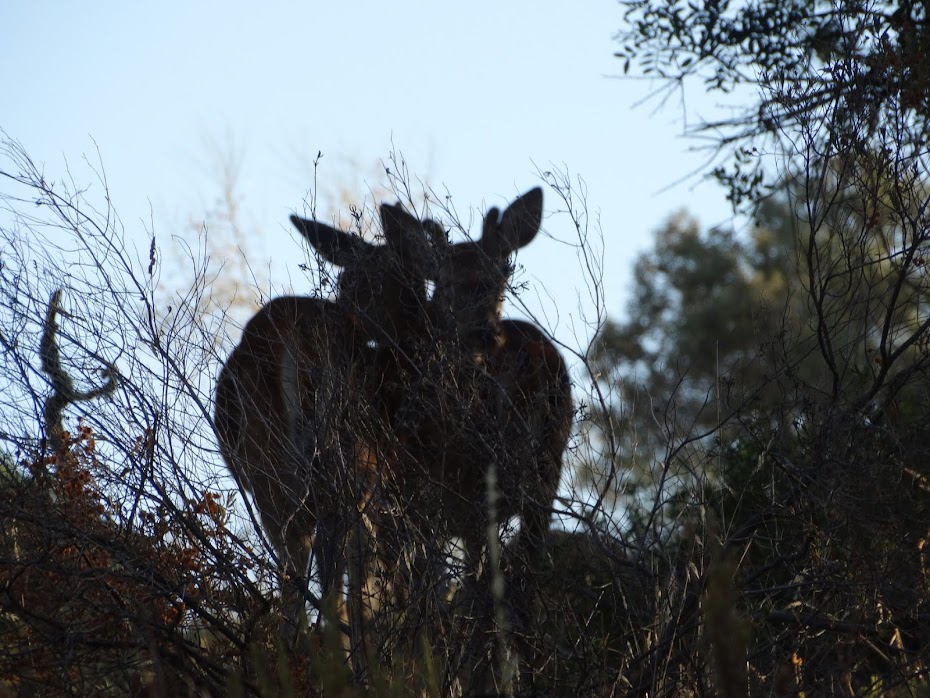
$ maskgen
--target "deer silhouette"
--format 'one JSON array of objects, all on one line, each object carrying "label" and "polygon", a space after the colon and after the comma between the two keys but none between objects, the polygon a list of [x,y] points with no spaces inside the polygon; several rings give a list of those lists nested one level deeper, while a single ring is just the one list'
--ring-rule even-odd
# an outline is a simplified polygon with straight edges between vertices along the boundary
[{"label": "deer silhouette", "polygon": [[[515,516],[520,517],[525,579],[532,560],[540,558],[549,524],[551,507],[559,486],[562,458],[570,433],[573,411],[569,374],[565,362],[549,337],[531,322],[502,319],[502,302],[512,271],[511,254],[534,239],[542,222],[542,190],[534,189],[515,200],[503,213],[494,207],[485,215],[480,239],[454,244],[437,244],[438,265],[435,290],[429,306],[429,334],[407,338],[409,365],[401,384],[394,387],[387,416],[403,447],[394,467],[393,492],[403,516],[397,517],[411,532],[394,532],[402,540],[425,542],[436,553],[443,542],[456,537],[463,541],[465,578],[476,581],[495,545],[498,525]],[[423,586],[434,586],[427,569],[414,570],[411,582],[421,590],[408,590],[408,599],[422,598]]]},{"label": "deer silhouette", "polygon": [[341,268],[335,300],[301,296],[276,297],[261,308],[244,327],[241,340],[221,370],[216,387],[215,423],[221,455],[242,488],[251,494],[265,532],[279,556],[285,615],[283,635],[290,644],[307,624],[305,601],[311,549],[318,564],[321,592],[324,598],[342,586],[346,537],[361,508],[377,488],[390,435],[383,420],[379,386],[393,383],[391,356],[383,350],[414,330],[425,314],[429,228],[398,206],[384,204],[379,208],[385,244],[376,245],[322,223],[291,216],[292,223],[325,260]]}]

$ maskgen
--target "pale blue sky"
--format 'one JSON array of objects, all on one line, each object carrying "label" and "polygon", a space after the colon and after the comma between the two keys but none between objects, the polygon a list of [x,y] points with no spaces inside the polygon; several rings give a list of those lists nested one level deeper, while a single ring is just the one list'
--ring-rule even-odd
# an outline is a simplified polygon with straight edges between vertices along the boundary
[{"label": "pale blue sky", "polygon": [[[286,228],[288,212],[299,208],[312,183],[311,156],[322,150],[321,191],[342,187],[356,163],[359,193],[378,184],[374,165],[394,148],[405,156],[412,173],[453,194],[459,212],[503,203],[538,183],[536,170],[557,166],[585,179],[592,216],[599,213],[605,247],[605,289],[609,313],[621,313],[635,253],[650,244],[652,231],[673,211],[685,206],[707,226],[730,220],[722,189],[692,179],[669,187],[699,167],[704,156],[688,153],[679,105],[632,107],[656,84],[608,78],[621,72],[611,37],[624,20],[621,6],[612,0],[482,0],[465,3],[348,0],[330,3],[240,2],[8,2],[0,10],[0,125],[55,177],[98,145],[118,211],[127,229],[140,231],[151,216],[161,241],[188,231],[183,223],[203,210],[217,191],[206,143],[233,144],[242,157],[243,219],[262,231],[253,265],[262,268],[271,256],[298,285],[300,252]],[[556,239],[540,238],[519,257],[537,291],[556,299],[542,303],[560,335],[577,321],[577,293],[585,294],[579,263],[572,248],[558,242],[575,240],[567,216],[551,216],[545,228]],[[705,96],[688,94],[689,119],[713,105]],[[557,203],[548,197],[547,212]]]}]

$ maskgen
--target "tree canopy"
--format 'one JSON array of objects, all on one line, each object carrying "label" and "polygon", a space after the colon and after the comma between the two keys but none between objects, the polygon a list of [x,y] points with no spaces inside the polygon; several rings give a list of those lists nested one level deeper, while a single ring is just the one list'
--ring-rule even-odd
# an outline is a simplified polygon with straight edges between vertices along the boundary
[{"label": "tree canopy", "polygon": [[[725,695],[745,695],[750,689],[823,695],[923,695],[929,653],[926,617],[930,588],[925,548],[930,536],[930,409],[930,285],[925,262],[930,243],[930,192],[926,156],[929,85],[926,2],[660,2],[635,0],[625,3],[627,24],[617,33],[625,71],[656,78],[670,89],[697,80],[710,92],[737,94],[741,108],[728,120],[701,123],[690,132],[715,147],[723,163],[713,170],[748,223],[742,230],[704,229],[685,213],[675,214],[657,230],[654,247],[638,259],[626,315],[608,320],[593,345],[593,371],[604,399],[593,417],[603,459],[589,470],[593,483],[621,482],[613,490],[624,536],[688,572],[689,584],[706,604],[695,628],[714,648],[714,689]],[[675,690],[701,690],[678,677]],[[692,656],[690,677],[700,671],[701,661]]]},{"label": "tree canopy", "polygon": [[699,3],[688,0],[625,0],[625,22],[614,37],[619,45],[615,55],[623,61],[624,72],[659,78],[670,91],[685,82],[699,82],[708,92],[737,96],[726,103],[733,113],[721,119],[697,122],[691,133],[734,158],[716,169],[715,174],[729,185],[735,203],[751,202],[774,183],[753,153],[774,151],[779,157],[802,156],[808,145],[824,156],[867,145],[876,151],[892,142],[900,155],[920,159],[930,123],[930,15],[927,2],[904,0],[897,3],[854,0],[753,0],[747,3],[721,0]]}]

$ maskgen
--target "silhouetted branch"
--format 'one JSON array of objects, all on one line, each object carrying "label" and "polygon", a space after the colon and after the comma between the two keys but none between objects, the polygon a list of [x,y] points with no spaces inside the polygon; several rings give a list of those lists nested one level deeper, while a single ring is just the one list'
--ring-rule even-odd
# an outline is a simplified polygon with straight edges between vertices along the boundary
[{"label": "silhouetted branch", "polygon": [[87,391],[78,391],[74,386],[73,378],[63,369],[58,342],[58,315],[67,316],[60,306],[62,290],[57,288],[51,295],[47,309],[39,350],[42,368],[51,382],[52,392],[45,402],[43,413],[45,428],[50,447],[53,451],[57,451],[62,447],[63,421],[63,411],[68,405],[110,395],[117,386],[116,372],[111,365],[102,370],[107,382],[102,385]]}]

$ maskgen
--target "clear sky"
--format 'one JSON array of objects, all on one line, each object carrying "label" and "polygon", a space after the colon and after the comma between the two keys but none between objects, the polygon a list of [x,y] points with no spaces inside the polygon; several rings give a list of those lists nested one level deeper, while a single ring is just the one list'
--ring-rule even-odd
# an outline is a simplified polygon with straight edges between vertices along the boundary
[{"label": "clear sky", "polygon": [[[706,225],[727,223],[730,213],[720,188],[687,176],[698,169],[706,156],[688,152],[680,103],[673,100],[657,113],[653,102],[633,108],[657,84],[611,78],[621,73],[611,37],[623,21],[622,7],[612,0],[513,0],[417,3],[410,0],[318,2],[166,2],[6,2],[0,10],[0,125],[55,177],[98,147],[123,225],[142,234],[150,218],[161,241],[191,231],[184,222],[203,212],[218,190],[209,149],[231,147],[241,158],[242,218],[263,238],[252,249],[259,269],[272,257],[298,285],[300,250],[286,227],[288,212],[299,209],[313,183],[311,158],[321,150],[320,190],[334,190],[355,176],[360,194],[379,184],[375,164],[394,150],[404,155],[412,174],[453,195],[459,212],[502,204],[538,183],[537,170],[557,167],[585,179],[590,212],[603,229],[607,312],[622,313],[633,259],[668,215],[684,206]],[[576,241],[567,216],[552,215],[544,228],[553,237],[537,239],[518,259],[534,288],[524,298],[534,308],[537,294],[557,335],[586,332],[578,323],[578,295],[586,296],[580,264],[568,242]],[[714,106],[705,96],[689,94],[686,102],[692,119]],[[556,208],[555,198],[547,195],[547,213]]]}]

